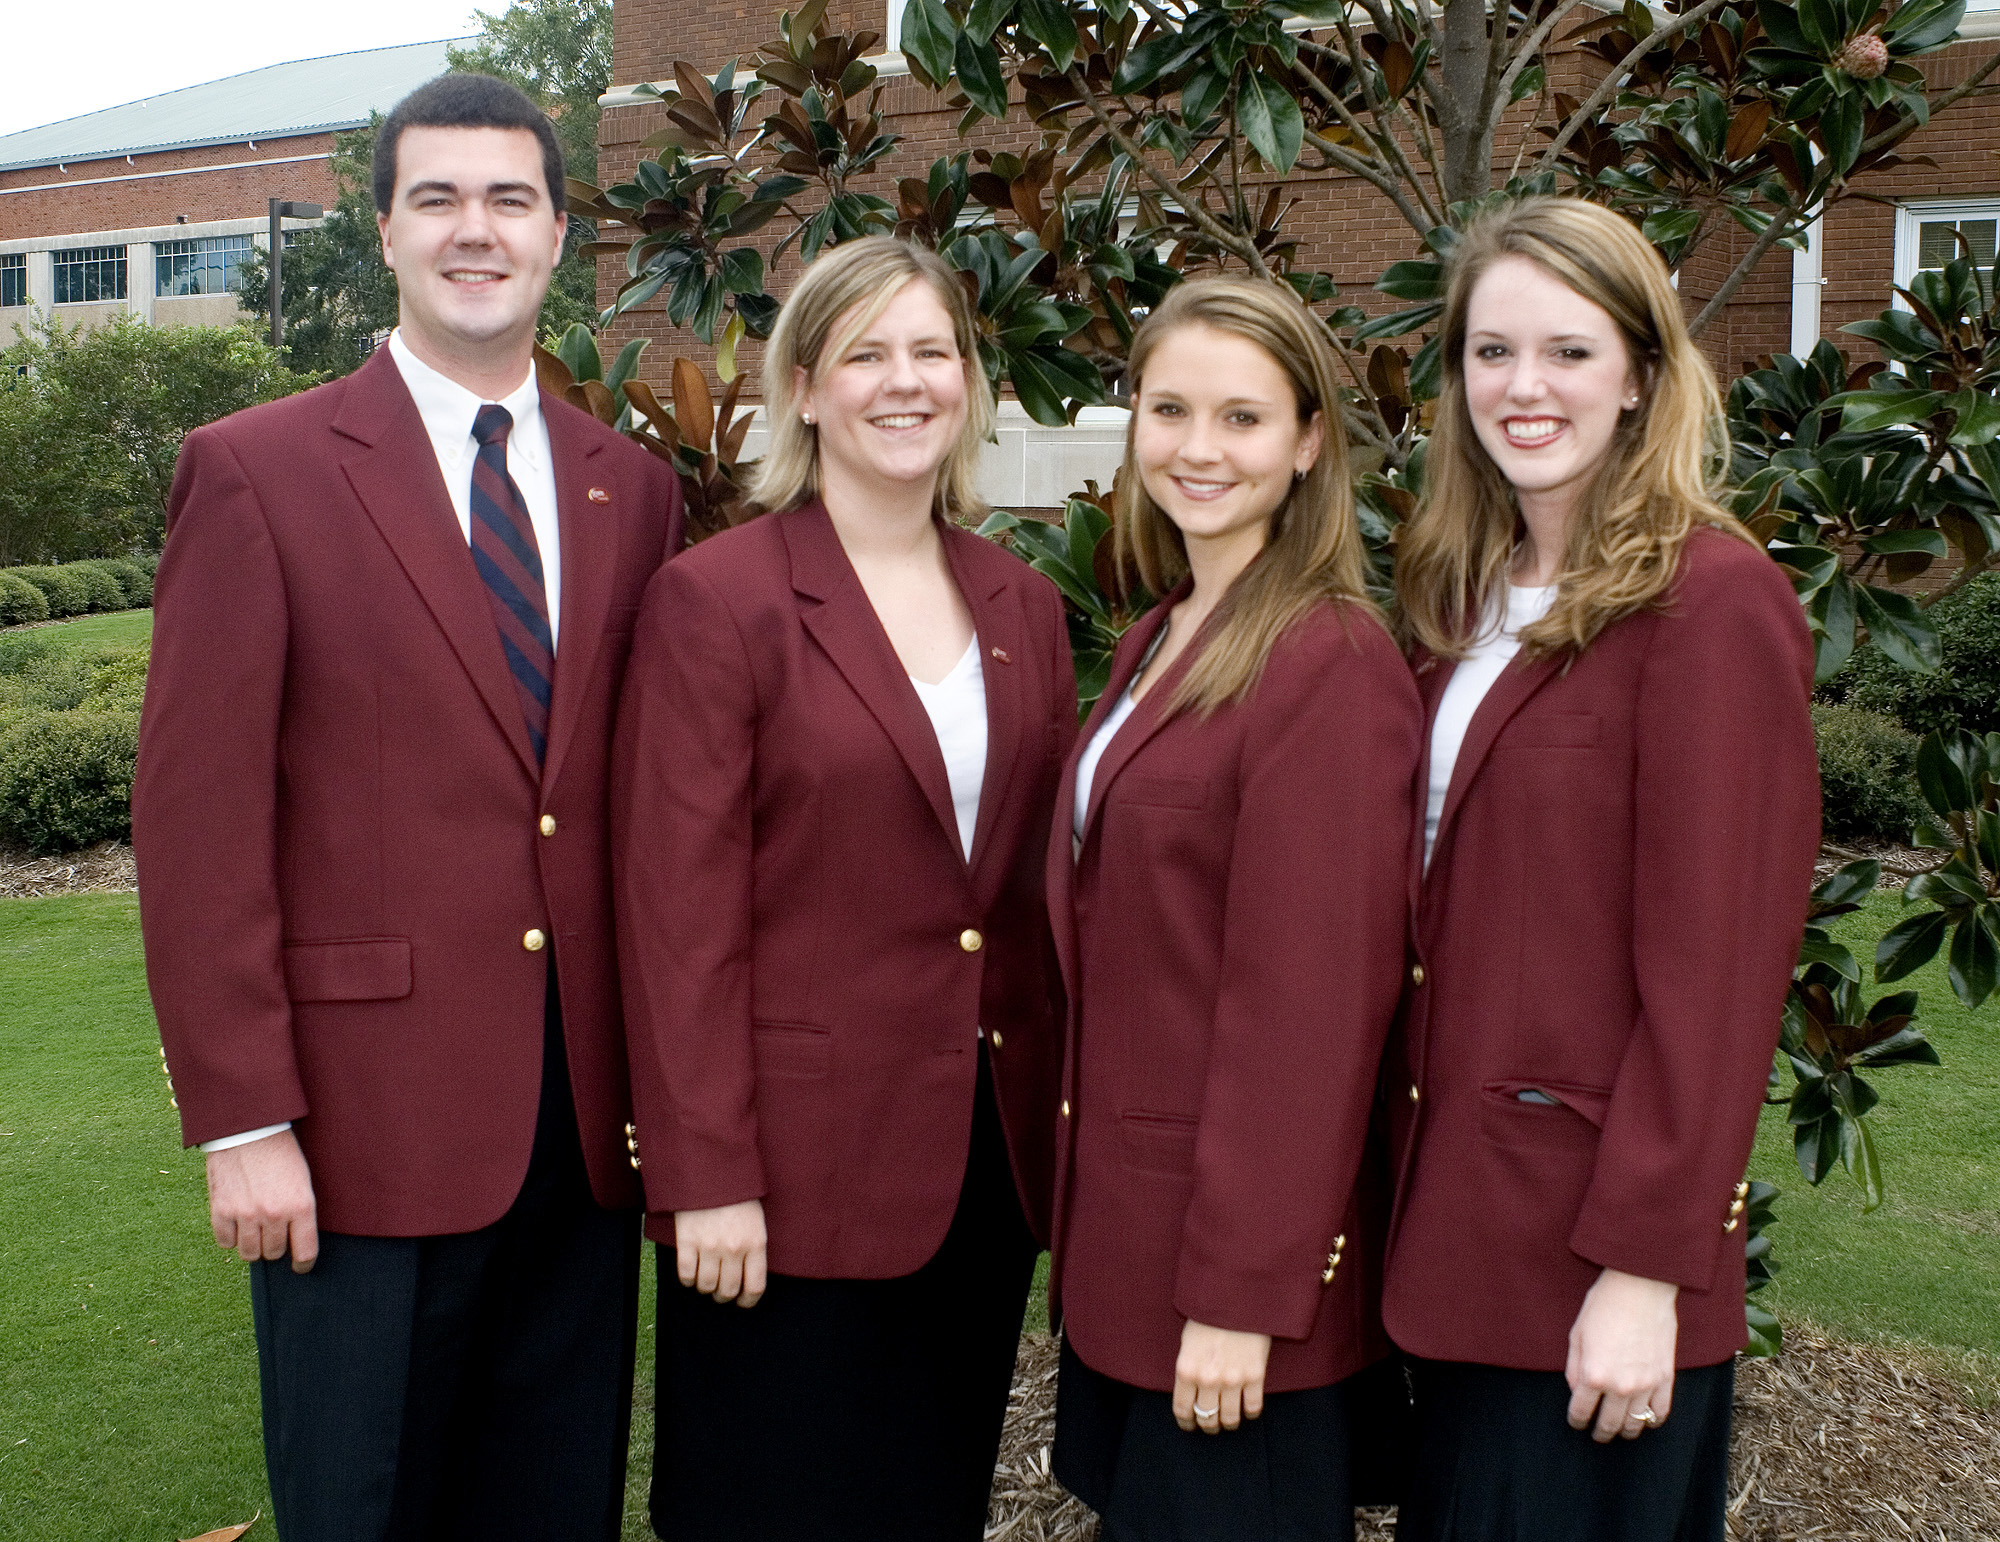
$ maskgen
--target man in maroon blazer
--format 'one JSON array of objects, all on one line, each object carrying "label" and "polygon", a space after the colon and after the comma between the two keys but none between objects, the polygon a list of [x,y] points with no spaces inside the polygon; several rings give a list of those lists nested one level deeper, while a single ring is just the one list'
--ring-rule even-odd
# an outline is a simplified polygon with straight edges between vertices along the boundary
[{"label": "man in maroon blazer", "polygon": [[385,257],[398,276],[401,327],[355,375],[199,430],[186,441],[171,500],[133,805],[148,973],[188,1143],[205,1148],[215,1238],[250,1262],[268,1464],[283,1537],[615,1537],[619,1526],[632,1364],[639,1204],[612,933],[605,802],[610,727],[641,590],[681,535],[679,487],[659,462],[536,387],[531,358],[536,319],[566,229],[561,156],[546,120],[517,90],[483,76],[443,76],[405,99],[379,131],[374,183]]}]

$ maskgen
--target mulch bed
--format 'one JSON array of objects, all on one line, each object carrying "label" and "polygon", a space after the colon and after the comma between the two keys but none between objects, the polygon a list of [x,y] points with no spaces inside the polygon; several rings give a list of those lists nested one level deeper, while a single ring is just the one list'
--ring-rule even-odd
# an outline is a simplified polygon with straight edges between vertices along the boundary
[{"label": "mulch bed", "polygon": [[85,850],[51,858],[38,858],[16,848],[0,845],[0,898],[34,898],[90,892],[132,892],[136,890],[135,863],[130,845],[108,840]]},{"label": "mulch bed", "polygon": [[1873,859],[1881,864],[1880,890],[1900,890],[1911,878],[1939,867],[1951,855],[1950,850],[1919,848],[1871,839],[1857,839],[1845,843],[1825,842],[1815,865],[1815,881],[1823,880],[1841,867],[1856,860]]},{"label": "mulch bed", "polygon": [[[1728,1533],[1733,1542],[1983,1542],[2000,1537],[2000,1422],[1993,1409],[1976,1408],[1959,1385],[1905,1354],[1833,1341],[1807,1327],[1787,1325],[1782,1356],[1738,1362]],[[1057,1357],[1055,1341],[1043,1334],[1023,1337],[986,1535],[987,1542],[1095,1542],[1096,1518],[1049,1475]],[[1395,1537],[1394,1511],[1358,1513],[1359,1542],[1384,1542]]]}]

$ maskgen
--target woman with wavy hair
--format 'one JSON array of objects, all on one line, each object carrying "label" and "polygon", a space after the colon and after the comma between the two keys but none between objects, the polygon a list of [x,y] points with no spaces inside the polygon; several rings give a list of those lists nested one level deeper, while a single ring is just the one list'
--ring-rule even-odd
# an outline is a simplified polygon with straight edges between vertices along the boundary
[{"label": "woman with wavy hair", "polygon": [[1444,377],[1420,509],[1401,534],[1396,585],[1426,711],[1425,815],[1411,846],[1414,919],[1405,1011],[1388,1066],[1398,1181],[1385,1284],[1384,1322],[1411,1362],[1419,1441],[1398,1535],[1406,1542],[1721,1542],[1734,1353],[1743,1343],[1745,1169],[1801,933],[1818,835],[1818,792],[1808,707],[1813,655],[1798,603],[1781,572],[1715,498],[1726,442],[1714,376],[1691,342],[1665,264],[1627,220],[1583,201],[1534,197],[1478,219],[1453,252],[1442,331]]},{"label": "woman with wavy hair", "polygon": [[1280,284],[1213,277],[1178,286],[1141,326],[1131,353],[1132,410],[1116,533],[1122,557],[1163,600],[1120,641],[1105,690],[1063,777],[1049,859],[1050,909],[1069,1000],[1050,1300],[1065,1321],[1053,1470],[1104,1518],[1107,1538],[1307,1542],[1352,1537],[1345,1382],[1387,1354],[1376,1315],[1385,1188],[1368,1140],[1380,1055],[1397,1001],[1406,917],[1404,870],[1420,712],[1409,670],[1364,586],[1365,560],[1349,487],[1334,359],[1320,323]]},{"label": "woman with wavy hair", "polygon": [[658,1418],[650,1517],[663,1538],[941,1542],[981,1537],[1027,1291],[1047,1221],[1059,1046],[1041,870],[1060,766],[1075,732],[1075,693],[1062,606],[1053,584],[960,525],[983,513],[972,478],[994,414],[965,291],[936,255],[882,236],[842,245],[811,265],[785,304],[763,366],[772,441],[754,492],[762,516],[703,542],[660,571],[639,617],[620,716],[614,786],[620,941],[647,1233],[659,1242]]}]

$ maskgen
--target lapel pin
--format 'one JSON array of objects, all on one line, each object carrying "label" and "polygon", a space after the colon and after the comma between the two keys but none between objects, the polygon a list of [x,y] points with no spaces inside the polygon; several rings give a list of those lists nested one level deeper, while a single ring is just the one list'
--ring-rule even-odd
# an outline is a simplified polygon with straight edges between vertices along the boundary
[{"label": "lapel pin", "polygon": [[610,502],[610,495],[606,490],[600,487],[591,487],[588,492],[588,499],[595,503],[604,504]]},{"label": "lapel pin", "polygon": [[991,653],[994,658],[1003,663],[1011,663],[1010,655],[1003,649],[996,645],[991,648]]}]

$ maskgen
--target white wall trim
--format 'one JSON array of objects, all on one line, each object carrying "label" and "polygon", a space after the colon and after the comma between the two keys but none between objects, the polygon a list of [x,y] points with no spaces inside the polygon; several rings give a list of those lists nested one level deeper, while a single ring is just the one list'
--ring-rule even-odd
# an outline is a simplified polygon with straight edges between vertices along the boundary
[{"label": "white wall trim", "polygon": [[1809,354],[1820,339],[1822,296],[1826,280],[1823,275],[1823,215],[1816,214],[1805,227],[1805,247],[1793,250],[1789,353],[1800,358]]},{"label": "white wall trim", "polygon": [[331,151],[314,154],[180,168],[13,187],[0,187],[0,196],[117,183],[193,175],[202,173],[291,164],[332,159]]}]

